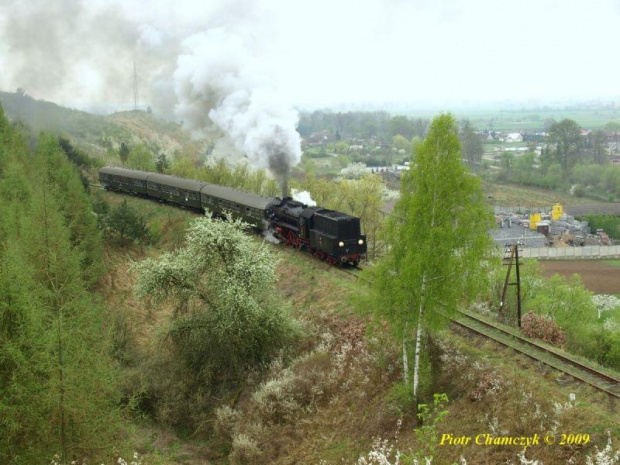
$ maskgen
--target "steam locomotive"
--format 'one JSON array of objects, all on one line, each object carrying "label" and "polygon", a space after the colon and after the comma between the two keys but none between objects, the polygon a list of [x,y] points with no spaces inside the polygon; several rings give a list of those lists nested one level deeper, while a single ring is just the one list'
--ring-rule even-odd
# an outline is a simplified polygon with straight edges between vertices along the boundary
[{"label": "steam locomotive", "polygon": [[115,167],[105,167],[99,170],[99,179],[103,189],[143,196],[201,211],[209,211],[216,216],[239,218],[261,231],[272,235],[287,244],[306,251],[331,264],[336,265],[342,264],[357,265],[365,256],[367,249],[365,236],[361,234],[359,218],[347,214],[318,207],[310,207],[289,197],[265,197],[222,186],[156,173],[132,170]]}]

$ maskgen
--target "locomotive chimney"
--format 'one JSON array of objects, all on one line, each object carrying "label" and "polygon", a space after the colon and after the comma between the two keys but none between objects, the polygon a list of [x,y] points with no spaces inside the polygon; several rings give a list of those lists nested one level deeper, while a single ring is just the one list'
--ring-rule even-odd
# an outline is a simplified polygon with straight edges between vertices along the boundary
[{"label": "locomotive chimney", "polygon": [[283,179],[282,184],[282,199],[286,198],[288,195],[288,178],[286,175]]}]

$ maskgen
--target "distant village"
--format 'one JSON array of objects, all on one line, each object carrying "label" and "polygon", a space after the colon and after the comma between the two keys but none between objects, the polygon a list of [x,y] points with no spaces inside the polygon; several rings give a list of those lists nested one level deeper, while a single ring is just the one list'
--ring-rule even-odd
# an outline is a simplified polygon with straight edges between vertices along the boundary
[{"label": "distant village", "polygon": [[[367,163],[367,171],[375,173],[390,172],[396,173],[400,171],[409,169],[408,151],[403,148],[396,148],[391,144],[376,137],[365,138],[353,138],[346,140],[341,140],[339,134],[325,130],[314,132],[307,137],[302,139],[302,148],[316,149],[337,143],[346,144],[344,153],[358,155],[369,159],[378,153],[385,154],[390,152],[399,163],[393,163],[377,165],[373,163]],[[516,156],[528,152],[534,152],[538,157],[542,153],[548,133],[544,131],[496,131],[484,129],[476,132],[482,140],[484,149],[483,159],[490,161],[497,161],[502,153],[512,153]],[[606,132],[607,146],[610,155],[610,162],[614,165],[620,165],[620,132]],[[582,129],[581,135],[586,138],[591,134],[592,130]]]}]

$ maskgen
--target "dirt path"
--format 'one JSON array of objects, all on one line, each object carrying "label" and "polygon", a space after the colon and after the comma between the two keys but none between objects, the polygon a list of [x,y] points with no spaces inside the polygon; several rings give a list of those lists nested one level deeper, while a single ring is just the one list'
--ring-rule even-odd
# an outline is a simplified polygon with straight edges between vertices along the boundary
[{"label": "dirt path", "polygon": [[565,261],[553,260],[540,260],[539,265],[544,276],[549,277],[558,274],[568,277],[574,274],[579,274],[585,286],[591,291],[597,294],[620,294],[620,267],[609,265],[597,260],[569,260]]}]

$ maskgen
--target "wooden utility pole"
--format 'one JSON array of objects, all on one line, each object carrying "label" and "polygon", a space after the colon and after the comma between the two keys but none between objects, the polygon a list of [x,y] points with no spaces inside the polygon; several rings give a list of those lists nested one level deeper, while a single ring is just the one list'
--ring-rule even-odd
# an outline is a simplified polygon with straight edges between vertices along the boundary
[{"label": "wooden utility pole", "polygon": [[[504,258],[504,265],[508,266],[505,282],[503,288],[499,311],[500,316],[506,306],[506,299],[507,289],[509,285],[517,285],[517,323],[519,328],[521,328],[521,298],[520,275],[520,267],[518,247],[518,243],[515,244],[510,247],[510,256]],[[515,263],[516,271],[516,282],[509,282],[513,262]]]}]

